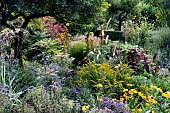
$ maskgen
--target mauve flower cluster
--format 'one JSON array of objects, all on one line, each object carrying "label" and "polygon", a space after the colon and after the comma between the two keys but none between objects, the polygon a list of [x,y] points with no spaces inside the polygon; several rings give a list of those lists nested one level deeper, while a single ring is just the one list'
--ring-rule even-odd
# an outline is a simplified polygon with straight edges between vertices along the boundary
[{"label": "mauve flower cluster", "polygon": [[102,105],[101,103],[102,108],[104,108],[106,112],[111,113],[131,113],[127,111],[124,103],[117,100],[115,102],[113,99],[106,97],[102,97]]},{"label": "mauve flower cluster", "polygon": [[6,84],[3,88],[2,83],[0,83],[0,95],[4,95],[8,97],[6,98],[10,98],[11,97],[9,93],[9,86],[7,85]]},{"label": "mauve flower cluster", "polygon": [[77,87],[72,88],[70,89],[70,93],[77,94],[79,94],[81,90],[81,88],[77,86]]}]

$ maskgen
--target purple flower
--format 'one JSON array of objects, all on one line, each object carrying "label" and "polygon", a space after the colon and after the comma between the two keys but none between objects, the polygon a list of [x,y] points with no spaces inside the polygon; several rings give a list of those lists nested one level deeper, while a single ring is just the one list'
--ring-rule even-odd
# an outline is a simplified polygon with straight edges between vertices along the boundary
[{"label": "purple flower", "polygon": [[59,84],[56,80],[56,83],[55,81],[53,85],[55,86],[59,86]]},{"label": "purple flower", "polygon": [[11,98],[11,95],[9,94],[5,95],[9,98]]},{"label": "purple flower", "polygon": [[30,86],[29,90],[30,89],[33,89],[34,87],[35,86]]},{"label": "purple flower", "polygon": [[7,90],[10,88],[8,87],[10,86],[6,85],[5,84],[4,89],[8,89]]},{"label": "purple flower", "polygon": [[71,87],[70,92],[75,94],[79,94],[80,90],[81,91],[80,87],[75,87],[73,88],[72,89]]},{"label": "purple flower", "polygon": [[107,97],[103,97],[102,99],[103,101],[101,105],[102,107],[103,108],[107,111],[105,112],[114,113],[121,113],[119,112],[125,113],[129,113],[126,109],[126,108],[123,102],[118,101],[114,101],[111,99]]}]

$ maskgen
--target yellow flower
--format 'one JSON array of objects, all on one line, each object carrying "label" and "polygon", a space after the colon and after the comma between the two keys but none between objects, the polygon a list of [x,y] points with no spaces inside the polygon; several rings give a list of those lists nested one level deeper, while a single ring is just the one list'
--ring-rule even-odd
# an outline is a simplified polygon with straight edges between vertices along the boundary
[{"label": "yellow flower", "polygon": [[89,107],[89,106],[84,105],[83,107],[82,105],[82,111],[84,111],[90,108]]},{"label": "yellow flower", "polygon": [[123,89],[123,93],[124,92],[128,91],[128,89]]},{"label": "yellow flower", "polygon": [[150,88],[155,89],[157,89],[157,86],[156,86],[152,84],[150,87]]},{"label": "yellow flower", "polygon": [[146,100],[145,99],[147,98],[144,94],[142,97],[141,95],[142,99]]},{"label": "yellow flower", "polygon": [[161,94],[163,92],[161,88],[157,88],[157,92],[158,90]]},{"label": "yellow flower", "polygon": [[121,100],[123,103],[124,99],[125,98],[120,98],[120,102]]},{"label": "yellow flower", "polygon": [[147,98],[146,95],[141,92],[138,92],[138,95],[142,97],[142,99],[146,99]]},{"label": "yellow flower", "polygon": [[131,91],[130,89],[128,93],[131,94],[135,94],[139,92],[135,89],[131,89]]},{"label": "yellow flower", "polygon": [[148,96],[148,101],[154,104],[157,104],[157,102],[154,98],[153,96]]},{"label": "yellow flower", "polygon": [[118,99],[115,98],[111,100],[115,101]]},{"label": "yellow flower", "polygon": [[157,102],[154,98],[152,101],[153,104],[157,104]]},{"label": "yellow flower", "polygon": [[129,96],[125,96],[125,99],[128,100],[129,98]]},{"label": "yellow flower", "polygon": [[147,106],[151,105],[149,103],[145,103],[145,106],[149,107]]},{"label": "yellow flower", "polygon": [[151,113],[156,113],[153,111],[151,111]]},{"label": "yellow flower", "polygon": [[142,109],[140,109],[142,108],[138,109],[138,113],[142,113]]},{"label": "yellow flower", "polygon": [[98,85],[97,83],[97,88],[102,88],[103,86],[103,85],[99,83]]},{"label": "yellow flower", "polygon": [[170,92],[168,91],[164,93],[163,92],[162,96],[168,98],[170,98]]},{"label": "yellow flower", "polygon": [[140,96],[143,96],[142,92],[138,92],[139,97]]},{"label": "yellow flower", "polygon": [[71,24],[67,23],[66,22],[66,26],[69,26]]},{"label": "yellow flower", "polygon": [[132,86],[132,84],[127,84],[127,86]]}]

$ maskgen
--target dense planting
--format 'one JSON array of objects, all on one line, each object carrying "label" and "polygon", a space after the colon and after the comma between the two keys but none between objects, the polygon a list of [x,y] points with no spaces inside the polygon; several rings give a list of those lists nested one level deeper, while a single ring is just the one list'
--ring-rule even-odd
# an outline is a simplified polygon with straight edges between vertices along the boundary
[{"label": "dense planting", "polygon": [[159,0],[155,1],[151,0],[93,0],[75,1],[65,0],[61,1],[55,0],[49,0],[33,1],[17,0],[13,1],[3,0],[0,3],[0,113],[169,113],[170,109],[170,44],[169,36],[170,34],[169,23],[169,0]]}]

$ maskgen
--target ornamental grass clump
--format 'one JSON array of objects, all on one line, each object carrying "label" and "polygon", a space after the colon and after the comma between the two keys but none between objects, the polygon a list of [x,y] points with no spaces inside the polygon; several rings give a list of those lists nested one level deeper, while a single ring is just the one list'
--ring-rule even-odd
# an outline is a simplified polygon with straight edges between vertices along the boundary
[{"label": "ornamental grass clump", "polygon": [[68,53],[71,55],[69,56],[74,58],[73,63],[73,65],[74,63],[76,67],[86,55],[87,53],[86,54],[87,50],[87,44],[85,42],[81,42],[80,40],[80,42],[76,41],[73,42],[72,41],[68,52]]},{"label": "ornamental grass clump", "polygon": [[127,64],[123,64],[121,63],[117,66],[115,68],[111,66],[111,65],[107,63],[99,64],[94,64],[93,62],[89,62],[88,64],[83,66],[79,71],[77,71],[78,78],[76,81],[76,85],[87,85],[87,87],[92,89],[93,91],[93,93],[95,93],[99,92],[104,94],[105,95],[115,97],[116,95],[119,99],[119,96],[122,92],[123,87],[125,87],[128,82],[130,82],[132,77],[130,73],[133,72],[132,69],[129,68]]}]

